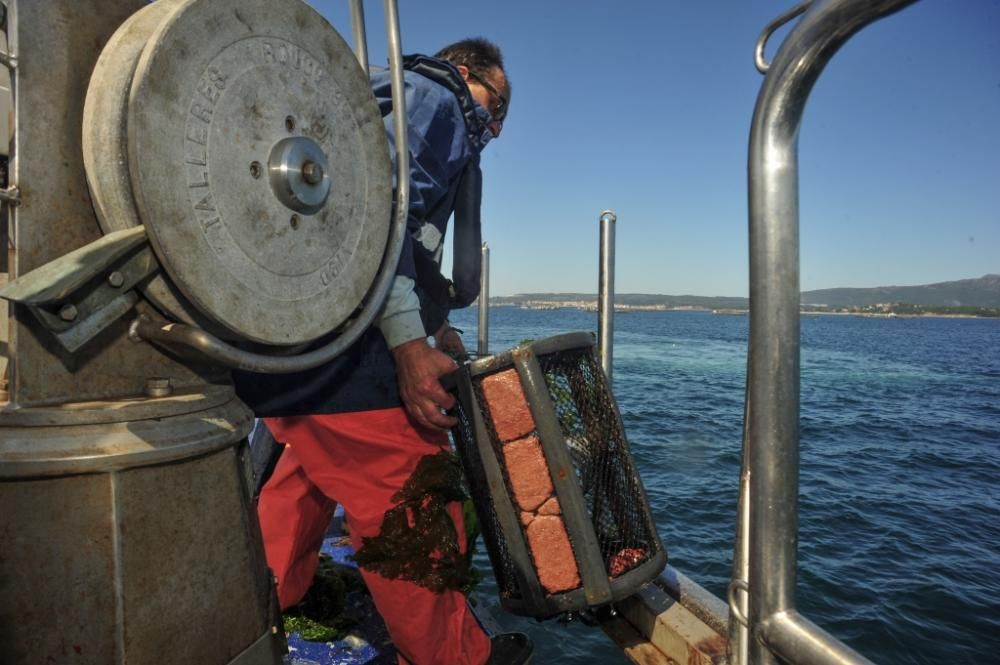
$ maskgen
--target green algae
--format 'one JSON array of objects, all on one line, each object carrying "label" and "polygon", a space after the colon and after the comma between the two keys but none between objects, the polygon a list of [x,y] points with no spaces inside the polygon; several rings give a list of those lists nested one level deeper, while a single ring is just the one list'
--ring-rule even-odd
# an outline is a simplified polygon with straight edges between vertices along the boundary
[{"label": "green algae", "polygon": [[[391,499],[398,505],[386,512],[381,530],[377,536],[363,538],[361,547],[353,559],[361,566],[386,578],[407,580],[438,593],[447,590],[460,590],[469,594],[478,581],[478,573],[471,567],[471,556],[478,530],[475,514],[464,487],[462,469],[457,457],[448,451],[424,456],[411,476]],[[466,553],[461,552],[457,530],[445,507],[452,502],[463,503],[463,516],[467,534]]]},{"label": "green algae", "polygon": [[283,618],[283,626],[286,633],[296,632],[304,639],[310,641],[336,641],[344,637],[359,624],[363,617],[346,609],[347,594],[353,591],[366,590],[359,573],[352,568],[336,564],[329,555],[321,554],[319,564],[312,586],[299,604],[285,611]]}]

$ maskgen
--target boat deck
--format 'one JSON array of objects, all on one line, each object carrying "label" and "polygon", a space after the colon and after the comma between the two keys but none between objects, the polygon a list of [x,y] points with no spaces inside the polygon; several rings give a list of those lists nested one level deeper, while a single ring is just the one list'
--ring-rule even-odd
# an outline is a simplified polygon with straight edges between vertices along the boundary
[{"label": "boat deck", "polygon": [[[347,611],[365,617],[345,638],[334,642],[305,641],[296,631],[288,635],[289,652],[284,661],[285,665],[393,665],[397,663],[396,652],[385,628],[369,594],[362,590],[348,593],[346,603]],[[353,549],[344,531],[342,510],[339,506],[320,551],[331,557],[337,566],[344,566],[356,569],[356,564],[350,559]]]}]

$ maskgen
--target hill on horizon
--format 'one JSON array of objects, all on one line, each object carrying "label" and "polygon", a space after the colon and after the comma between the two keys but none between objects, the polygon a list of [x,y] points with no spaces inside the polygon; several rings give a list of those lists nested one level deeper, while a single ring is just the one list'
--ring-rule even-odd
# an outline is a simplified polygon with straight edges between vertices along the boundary
[{"label": "hill on horizon", "polygon": [[817,290],[802,293],[802,303],[839,307],[857,305],[871,305],[883,303],[902,303],[928,306],[1000,308],[1000,274],[988,274],[983,277],[915,286],[883,286],[871,288],[840,288]]},{"label": "hill on horizon", "polygon": [[[883,286],[868,288],[837,288],[806,291],[801,294],[801,304],[843,307],[896,303],[927,306],[1000,308],[1000,274],[987,274],[982,277],[914,286]],[[671,307],[701,307],[713,309],[738,309],[748,307],[749,299],[744,297],[617,293],[615,297],[616,304],[637,306],[660,305]],[[585,302],[596,301],[597,295],[593,293],[525,293],[512,296],[491,297],[491,303],[519,305],[528,302]]]}]

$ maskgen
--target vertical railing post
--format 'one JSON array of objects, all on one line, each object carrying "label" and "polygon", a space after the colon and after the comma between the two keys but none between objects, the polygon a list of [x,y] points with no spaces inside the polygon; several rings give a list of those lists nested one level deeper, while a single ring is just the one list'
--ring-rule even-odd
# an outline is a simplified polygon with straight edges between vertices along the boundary
[{"label": "vertical railing post", "polygon": [[355,54],[362,68],[367,76],[369,72],[368,61],[368,54],[364,13],[363,4],[363,0],[349,0],[352,24],[352,31]]},{"label": "vertical railing post", "polygon": [[[776,665],[779,661],[820,665],[870,662],[798,614],[795,600],[799,481],[800,347],[799,224],[797,148],[800,124],[809,93],[829,60],[852,35],[874,20],[910,4],[913,0],[828,0],[802,4],[768,26],[758,41],[758,69],[767,74],[758,96],[751,126],[748,163],[750,278],[749,350],[744,433],[744,455],[749,481],[745,490],[749,522],[747,580],[735,580],[730,592],[731,616],[741,604],[734,603],[733,590],[740,585],[748,591],[749,665]],[[770,65],[762,60],[766,40],[773,30],[808,7],[808,11],[790,32]]]},{"label": "vertical railing post", "polygon": [[614,279],[615,257],[615,232],[616,214],[610,210],[604,210],[600,215],[599,289],[598,300],[598,346],[601,365],[610,383],[612,377],[614,314]]},{"label": "vertical railing post", "polygon": [[749,651],[749,629],[746,618],[749,613],[749,561],[750,497],[750,472],[748,464],[749,451],[746,428],[750,413],[749,399],[744,404],[744,429],[743,433],[744,447],[741,463],[737,509],[737,519],[731,579],[728,589],[727,600],[730,613],[728,632],[727,652],[729,665],[748,665]]},{"label": "vertical railing post", "polygon": [[481,248],[481,261],[480,290],[478,302],[478,322],[477,345],[477,356],[482,357],[488,355],[489,302],[489,266],[490,252],[488,244],[484,242]]}]

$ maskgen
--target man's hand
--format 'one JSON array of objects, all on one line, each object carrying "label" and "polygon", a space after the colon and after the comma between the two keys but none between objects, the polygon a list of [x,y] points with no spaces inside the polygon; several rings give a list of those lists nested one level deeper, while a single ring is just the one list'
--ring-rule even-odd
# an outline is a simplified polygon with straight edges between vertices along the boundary
[{"label": "man's hand", "polygon": [[435,343],[435,348],[443,352],[454,359],[464,359],[468,357],[459,330],[453,327],[446,321],[438,330],[434,335]]},{"label": "man's hand", "polygon": [[448,430],[457,423],[456,419],[441,412],[454,406],[454,397],[444,389],[439,380],[442,376],[455,370],[458,366],[449,356],[428,346],[424,339],[415,339],[400,345],[392,349],[395,358],[400,392],[406,411],[420,424],[431,429]]}]

